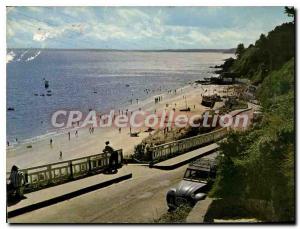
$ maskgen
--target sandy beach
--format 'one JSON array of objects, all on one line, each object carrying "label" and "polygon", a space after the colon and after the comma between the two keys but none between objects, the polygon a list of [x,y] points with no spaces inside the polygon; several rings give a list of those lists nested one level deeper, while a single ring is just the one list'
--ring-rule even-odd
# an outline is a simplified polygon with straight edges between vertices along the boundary
[{"label": "sandy beach", "polygon": [[[67,132],[54,136],[49,136],[30,143],[21,143],[7,149],[7,166],[6,170],[9,171],[12,165],[16,165],[22,168],[26,168],[51,163],[58,162],[62,160],[66,160],[101,153],[105,145],[105,141],[110,141],[111,145],[114,149],[118,149],[122,148],[124,156],[127,156],[133,153],[134,147],[150,134],[145,131],[146,127],[139,129],[133,129],[133,130],[141,133],[136,137],[131,137],[129,133],[129,128],[122,128],[121,133],[117,127],[110,127],[108,128],[95,128],[93,135],[89,133],[89,128],[82,128],[78,129],[78,137],[75,136],[75,130],[70,131],[71,133],[71,138],[69,141]],[[174,108],[177,110],[186,108],[186,105],[191,108],[190,114],[201,114],[208,108],[201,105],[201,94],[208,95],[216,92],[220,95],[222,95],[223,89],[229,86],[211,85],[200,85],[192,84],[179,89],[175,92],[168,93],[166,92],[161,94],[163,100],[158,103],[154,102],[154,96],[150,97],[143,101],[131,105],[126,108],[130,111],[132,111],[140,109],[151,113],[155,111],[158,112],[164,110],[170,111]],[[50,144],[50,138],[54,140],[51,148]],[[62,158],[59,157],[59,152],[62,151]],[[28,144],[32,146],[32,148],[27,148]]]}]

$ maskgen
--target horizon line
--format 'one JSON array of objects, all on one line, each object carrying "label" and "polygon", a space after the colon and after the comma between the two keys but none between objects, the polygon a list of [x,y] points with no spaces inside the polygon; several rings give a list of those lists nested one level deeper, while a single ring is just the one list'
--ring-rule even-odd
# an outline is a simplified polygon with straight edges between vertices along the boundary
[{"label": "horizon line", "polygon": [[10,50],[8,49],[22,50],[27,49],[49,50],[72,50],[76,51],[85,50],[106,51],[139,51],[143,52],[152,51],[156,52],[163,51],[179,51],[177,52],[183,51],[181,52],[187,51],[192,52],[192,51],[196,52],[203,51],[224,51],[235,52],[233,51],[237,48],[194,48],[170,49],[118,49],[110,48],[112,49],[106,48],[40,48],[36,47],[26,48],[14,48],[8,47],[5,49]]}]

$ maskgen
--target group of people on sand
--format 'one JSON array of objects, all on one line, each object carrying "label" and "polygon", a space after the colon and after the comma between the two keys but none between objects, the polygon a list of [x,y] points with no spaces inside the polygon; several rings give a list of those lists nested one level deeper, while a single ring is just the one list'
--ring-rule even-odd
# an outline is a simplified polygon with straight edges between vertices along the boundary
[{"label": "group of people on sand", "polygon": [[[54,139],[50,138],[50,144],[51,150],[53,147],[53,140]],[[62,151],[59,151],[59,159],[61,160],[63,156],[63,155]],[[70,132],[68,132],[69,139],[70,141]]]},{"label": "group of people on sand", "polygon": [[177,90],[175,89],[173,90],[168,90],[167,92],[168,94],[172,94],[172,91],[176,96]]},{"label": "group of people on sand", "polygon": [[155,104],[160,103],[158,102],[162,101],[163,97],[161,96],[156,97],[154,98]]},{"label": "group of people on sand", "polygon": [[[53,140],[51,137],[49,141],[50,145],[51,150],[53,147]],[[94,133],[94,127],[90,127],[89,129],[89,133],[92,134]],[[71,139],[71,133],[70,131],[67,133],[68,137],[69,142]],[[75,136],[76,137],[80,136],[78,134],[78,130],[76,130],[74,134]],[[62,151],[60,151],[59,154],[59,159],[62,159]]]},{"label": "group of people on sand", "polygon": [[[11,146],[10,145],[10,142],[7,140],[7,147]],[[18,143],[19,143],[18,138],[15,138],[15,142]]]},{"label": "group of people on sand", "polygon": [[[102,151],[105,153],[110,157],[109,162],[109,166],[110,170],[114,170],[117,169],[113,166],[117,164],[118,160],[118,153],[115,151],[113,149],[110,145],[109,147],[109,141],[108,141],[104,144],[106,144],[105,149]],[[61,160],[63,156],[63,155],[62,151],[59,151],[59,159]],[[90,127],[89,132],[90,130],[90,134],[93,133],[94,133],[94,127]],[[50,147],[52,148],[53,143],[53,139],[51,137],[50,139]],[[70,141],[70,132],[68,132],[69,139]],[[121,128],[119,128],[119,133],[121,133]]]},{"label": "group of people on sand", "polygon": [[89,128],[89,133],[92,134],[94,133],[94,129],[96,129],[92,126],[90,127]]}]

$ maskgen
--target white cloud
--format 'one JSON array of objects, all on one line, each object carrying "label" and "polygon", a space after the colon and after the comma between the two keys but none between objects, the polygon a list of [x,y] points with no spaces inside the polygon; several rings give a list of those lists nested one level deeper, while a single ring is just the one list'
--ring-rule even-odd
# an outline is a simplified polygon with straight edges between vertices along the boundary
[{"label": "white cloud", "polygon": [[[102,48],[103,43],[110,44],[112,48],[119,48],[139,45],[141,47],[151,48],[156,47],[175,48],[208,48],[233,47],[240,42],[253,42],[259,37],[260,33],[268,28],[259,18],[255,19],[255,24],[251,21],[247,22],[239,22],[240,17],[236,16],[236,21],[232,22],[231,25],[225,28],[218,20],[219,12],[223,13],[227,9],[211,7],[205,8],[199,11],[199,8],[182,8],[174,7],[175,10],[171,16],[169,8],[147,8],[139,7],[135,8],[125,7],[104,7],[98,8],[94,7],[17,7],[10,9],[7,23],[7,35],[8,45],[21,44],[23,39],[23,44],[33,46],[40,44],[47,45],[54,41],[52,44],[64,46],[72,42],[83,41],[77,44],[82,48],[86,45]],[[37,20],[21,17],[12,17],[20,10],[27,15],[29,11],[34,12],[34,16]],[[207,16],[211,15],[211,20],[208,18],[203,19],[205,23],[197,23],[192,20],[202,20],[198,15],[205,12]],[[211,23],[214,27],[206,26]],[[23,12],[24,8],[28,11]],[[178,20],[177,15],[181,16]],[[189,23],[181,23],[186,21]]]},{"label": "white cloud", "polygon": [[31,6],[30,7],[26,7],[28,10],[34,13],[39,13],[43,12],[43,7],[39,7]]},{"label": "white cloud", "polygon": [[207,44],[210,44],[211,43],[211,39],[202,33],[196,30],[191,30],[188,35],[189,38],[190,36],[190,39],[195,41],[196,42]]}]

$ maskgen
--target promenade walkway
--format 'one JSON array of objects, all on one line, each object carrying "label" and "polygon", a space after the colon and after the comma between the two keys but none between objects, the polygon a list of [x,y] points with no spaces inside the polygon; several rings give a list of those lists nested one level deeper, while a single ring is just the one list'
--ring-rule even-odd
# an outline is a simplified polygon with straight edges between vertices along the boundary
[{"label": "promenade walkway", "polygon": [[[25,199],[20,200],[18,203],[9,203],[7,209],[8,218],[14,217],[32,211],[65,201],[70,199],[111,185],[115,183],[129,179],[133,177],[133,173],[138,177],[147,172],[153,174],[165,174],[165,172],[158,169],[152,170],[146,167],[139,165],[133,165],[131,166],[124,166],[115,174],[99,174],[76,180],[62,184],[25,194]],[[169,170],[177,168],[192,161],[197,158],[211,154],[217,150],[219,146],[215,143],[214,143],[176,157],[159,163],[154,165],[155,168],[159,168],[163,170]],[[148,180],[147,176],[143,179]]]},{"label": "promenade walkway", "polygon": [[8,217],[12,217],[18,215],[41,208],[47,206],[66,200],[70,199],[77,196],[93,191],[124,180],[132,178],[132,173],[130,172],[124,167],[119,170],[117,174],[99,174],[81,179],[73,181],[59,185],[47,188],[37,191],[25,194],[25,198],[14,204],[8,204],[7,211]]}]

